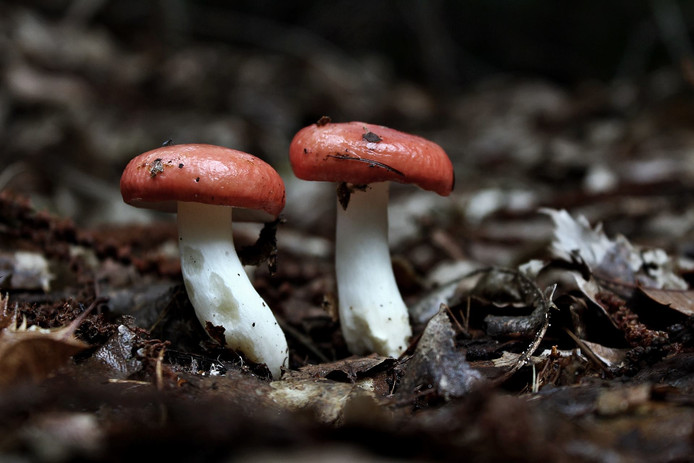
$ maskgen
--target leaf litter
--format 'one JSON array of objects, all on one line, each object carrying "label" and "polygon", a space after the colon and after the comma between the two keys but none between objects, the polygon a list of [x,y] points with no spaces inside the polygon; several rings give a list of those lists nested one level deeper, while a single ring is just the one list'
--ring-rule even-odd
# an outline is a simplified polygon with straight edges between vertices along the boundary
[{"label": "leaf litter", "polygon": [[[251,54],[233,47],[214,48],[214,34],[229,34],[229,27],[206,29],[207,43],[187,40],[161,54],[159,41],[142,40],[151,35],[133,22],[129,41],[120,36],[127,17],[116,3],[72,8],[65,18],[9,2],[0,21],[12,32],[0,46],[13,57],[7,63],[7,88],[0,98],[12,112],[0,132],[6,144],[0,176],[0,276],[11,316],[1,335],[19,350],[2,353],[2,361],[23,359],[40,366],[40,374],[8,374],[0,395],[1,455],[19,461],[120,461],[154,453],[161,459],[201,461],[301,457],[472,461],[685,461],[691,457],[694,326],[691,298],[691,269],[678,265],[691,256],[691,139],[687,91],[672,68],[643,76],[643,88],[633,82],[591,83],[572,88],[506,76],[491,78],[456,95],[440,97],[413,82],[401,81],[374,52],[366,71],[339,49],[315,51],[310,35],[289,33],[286,40],[301,45],[290,59],[271,45],[272,60],[264,56],[265,36]],[[115,176],[132,152],[174,136],[252,148],[282,167],[288,142],[299,120],[316,120],[309,112],[327,106],[337,114],[382,121],[442,141],[456,163],[458,186],[450,199],[393,188],[393,247],[399,283],[412,311],[415,337],[403,358],[350,357],[339,330],[332,274],[330,208],[300,189],[299,200],[288,198],[287,222],[279,228],[276,255],[271,235],[258,242],[252,260],[278,266],[274,277],[263,264],[254,271],[255,284],[289,333],[291,360],[281,381],[270,382],[264,369],[210,342],[193,316],[180,280],[175,227],[121,206]],[[250,14],[233,32],[262,30]],[[25,198],[7,193],[8,186],[37,200],[39,212]],[[613,237],[575,213],[579,210],[614,233]],[[282,91],[281,76],[291,76],[291,87],[310,91]],[[553,207],[554,227],[536,210]],[[101,297],[109,297],[81,319],[86,307]],[[251,246],[256,237],[234,236]],[[92,227],[104,218],[118,223]]]},{"label": "leaf litter", "polygon": [[[90,311],[77,302],[59,301],[45,305],[54,289],[42,296],[32,288],[14,287],[4,301],[0,350],[5,390],[26,381],[75,394],[94,382],[101,383],[93,400],[102,410],[96,423],[94,414],[61,410],[41,415],[16,438],[37,446],[58,432],[52,423],[63,423],[76,431],[94,425],[95,434],[74,442],[56,436],[63,446],[50,452],[91,455],[117,435],[136,436],[113,429],[122,420],[136,420],[142,400],[160,405],[145,413],[157,422],[173,423],[171,414],[183,413],[193,400],[204,408],[214,396],[239,415],[282,426],[273,413],[308,416],[299,426],[306,432],[334,434],[316,425],[338,430],[356,426],[399,441],[402,449],[409,448],[401,439],[419,442],[430,433],[480,442],[459,428],[441,431],[452,409],[489,423],[478,432],[496,433],[512,413],[520,420],[547,419],[542,410],[560,399],[574,404],[561,414],[576,419],[593,416],[618,420],[642,411],[666,408],[666,422],[676,424],[682,420],[676,405],[686,403],[694,382],[686,366],[694,340],[687,286],[671,259],[664,252],[640,249],[623,238],[612,240],[582,219],[574,221],[566,212],[554,211],[555,225],[550,260],[535,259],[514,269],[477,268],[422,295],[412,305],[416,336],[403,358],[346,357],[337,322],[328,312],[321,316],[320,298],[291,318],[293,362],[280,381],[269,382],[263,366],[256,366],[208,341],[192,314],[184,292],[177,289],[176,277],[158,265],[138,266],[133,277],[123,277],[129,252],[104,252],[109,235],[93,234],[90,239],[76,239],[87,252],[51,255],[52,266],[64,260],[72,263],[66,268],[83,276],[56,280],[58,290],[81,281],[90,283],[80,298],[93,301]],[[272,288],[267,278],[302,280],[279,265],[274,278],[259,269],[259,286],[276,305],[313,293],[324,298],[325,286]],[[596,380],[607,381],[611,388],[586,398],[571,392]],[[499,389],[524,394],[529,402],[509,402],[491,391]],[[43,234],[39,239],[73,243],[77,234]],[[641,378],[639,383],[621,389],[611,381],[630,377]],[[533,424],[535,434],[549,432],[551,420]],[[134,401],[124,409],[116,405],[123,395]],[[560,453],[574,452],[571,441],[564,441]],[[229,417],[209,414],[218,423],[228,423]],[[424,317],[434,303],[440,307],[434,316]],[[113,303],[99,298],[98,294],[110,294]],[[33,294],[34,305],[21,302]],[[597,439],[596,448],[605,449],[602,439]],[[149,234],[155,242],[165,235]],[[449,441],[444,448],[461,448]],[[551,450],[537,448],[535,456]],[[138,273],[151,283],[136,280]],[[593,430],[583,436],[594,440]],[[309,361],[297,359],[301,351]],[[138,247],[153,249],[144,241]],[[484,408],[473,412],[474,403]]]},{"label": "leaf litter", "polygon": [[69,361],[72,356],[86,349],[89,345],[73,336],[83,318],[82,316],[65,327],[49,329],[41,328],[35,325],[28,326],[24,318],[20,324],[16,312],[9,309],[9,295],[0,298],[2,309],[0,316],[0,369],[0,387],[23,381],[41,381]]}]

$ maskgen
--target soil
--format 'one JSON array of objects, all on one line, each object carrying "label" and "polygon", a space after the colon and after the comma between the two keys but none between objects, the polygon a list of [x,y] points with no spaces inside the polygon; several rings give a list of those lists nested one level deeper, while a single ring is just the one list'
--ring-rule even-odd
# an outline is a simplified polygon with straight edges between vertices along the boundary
[{"label": "soil", "polygon": [[[533,43],[544,53],[561,44],[568,54],[604,64],[599,70],[558,58],[552,67],[528,54],[525,68],[495,47],[505,41],[499,38],[483,46],[453,23],[461,12],[456,2],[427,2],[412,9],[376,1],[367,15],[343,2],[298,2],[261,12],[253,2],[229,6],[196,1],[144,6],[139,2],[10,2],[0,5],[0,51],[5,88],[0,91],[0,289],[0,459],[11,461],[120,461],[143,457],[181,461],[355,460],[588,461],[684,462],[694,460],[694,184],[691,55],[666,58],[643,47],[609,58],[581,42],[580,26],[571,40],[553,44],[546,37]],[[280,219],[265,225],[235,223],[234,241],[251,270],[252,283],[276,315],[289,343],[289,366],[274,382],[265,368],[222,346],[198,323],[182,282],[174,217],[124,205],[117,184],[127,160],[166,141],[220,144],[253,153],[273,165],[286,181],[287,205]],[[410,310],[414,334],[400,359],[350,354],[340,331],[333,262],[336,185],[300,181],[292,175],[286,154],[293,134],[305,125],[330,119],[334,122],[360,120],[386,125],[434,140],[447,150],[456,170],[456,190],[448,197],[393,183],[389,213],[391,254],[397,283]],[[689,8],[672,1],[673,10],[628,6],[632,36],[644,22],[662,48],[655,24],[665,17],[692,24]],[[528,51],[528,30],[509,21],[515,12],[472,5],[469,12],[507,26]],[[439,31],[426,26],[419,17],[439,18]],[[413,35],[396,44],[392,37],[404,31]],[[596,37],[609,43],[610,33],[596,29]],[[471,56],[488,52],[486,64]]]}]

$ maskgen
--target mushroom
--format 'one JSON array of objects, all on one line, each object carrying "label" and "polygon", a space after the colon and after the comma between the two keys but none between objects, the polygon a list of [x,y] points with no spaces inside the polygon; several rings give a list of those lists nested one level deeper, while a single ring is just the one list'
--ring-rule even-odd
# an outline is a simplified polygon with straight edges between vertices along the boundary
[{"label": "mushroom", "polygon": [[187,292],[198,319],[212,338],[232,349],[243,353],[252,362],[266,364],[274,378],[281,376],[281,367],[287,366],[288,352],[286,339],[271,310],[252,286],[236,253],[232,233],[232,207],[260,210],[277,217],[285,205],[285,191],[282,179],[272,167],[255,156],[236,150],[205,144],[166,145],[133,158],[123,172],[120,183],[123,200],[133,206],[179,213],[177,217],[182,274]]},{"label": "mushroom", "polygon": [[389,255],[387,206],[389,193],[389,181],[412,183],[445,196],[449,195],[454,186],[454,171],[450,160],[442,148],[431,141],[385,127],[361,122],[333,123],[322,121],[302,129],[295,135],[290,146],[290,161],[296,177],[306,180],[339,182],[336,233],[335,263],[341,328],[349,350],[355,354],[375,353],[397,357],[406,349],[411,332],[408,311],[397,287]]}]

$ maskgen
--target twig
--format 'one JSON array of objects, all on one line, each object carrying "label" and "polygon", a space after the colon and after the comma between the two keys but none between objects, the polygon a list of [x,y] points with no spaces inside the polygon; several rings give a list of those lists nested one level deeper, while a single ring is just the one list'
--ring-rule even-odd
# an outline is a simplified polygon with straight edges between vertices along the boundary
[{"label": "twig", "polygon": [[586,356],[597,366],[605,373],[608,378],[613,378],[613,374],[609,371],[605,365],[592,351],[587,345],[570,330],[564,326],[564,330],[567,334],[577,345]]},{"label": "twig", "polygon": [[471,306],[471,298],[469,295],[467,298],[466,310],[465,321],[465,327],[467,333],[469,330],[469,325]]},{"label": "twig", "polygon": [[555,306],[551,300],[554,290],[549,291],[549,295],[545,294],[538,286],[527,277],[521,273],[509,270],[499,269],[494,269],[497,271],[508,273],[518,276],[535,291],[536,295],[535,303],[541,311],[542,320],[541,324],[537,330],[534,338],[528,347],[519,357],[515,365],[499,377],[491,381],[494,386],[501,385],[523,366],[527,363],[532,355],[539,346],[544,337],[549,326],[549,316],[551,308]]},{"label": "twig", "polygon": [[455,317],[450,308],[448,305],[442,302],[440,305],[440,311],[443,307],[449,315],[460,332],[469,337],[469,334]]},{"label": "twig", "polygon": [[164,354],[167,347],[162,347],[157,357],[155,369],[156,375],[156,385],[158,392],[163,390],[163,365]]},{"label": "twig", "polygon": [[109,378],[106,382],[113,384],[128,384],[140,386],[150,386],[152,382],[137,380],[122,379],[116,378]]}]

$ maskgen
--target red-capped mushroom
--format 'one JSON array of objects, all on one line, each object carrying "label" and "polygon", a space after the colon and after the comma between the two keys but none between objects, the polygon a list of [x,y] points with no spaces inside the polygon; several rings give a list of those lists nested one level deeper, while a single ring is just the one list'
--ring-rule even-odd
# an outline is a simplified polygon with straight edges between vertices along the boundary
[{"label": "red-capped mushroom", "polygon": [[282,366],[287,366],[288,350],[285,337],[270,309],[251,284],[236,253],[232,235],[232,207],[263,210],[273,216],[279,215],[285,204],[285,191],[283,181],[272,167],[255,156],[235,150],[217,146],[201,144],[167,145],[133,158],[123,172],[120,184],[123,200],[132,206],[179,212],[177,216],[182,273],[187,292],[199,320],[214,340],[225,342],[227,347],[242,352],[250,360],[257,363],[265,363],[275,379],[280,376]]},{"label": "red-capped mushroom", "polygon": [[338,200],[336,232],[336,272],[341,328],[350,352],[357,354],[376,352],[382,355],[399,356],[407,346],[411,331],[407,308],[398,290],[392,270],[387,238],[388,226],[387,210],[389,182],[412,183],[445,196],[449,195],[454,185],[454,172],[450,159],[440,146],[428,140],[385,127],[361,122],[344,123],[319,123],[301,129],[290,144],[290,159],[295,176],[305,180],[328,181],[352,185],[338,191]]}]

